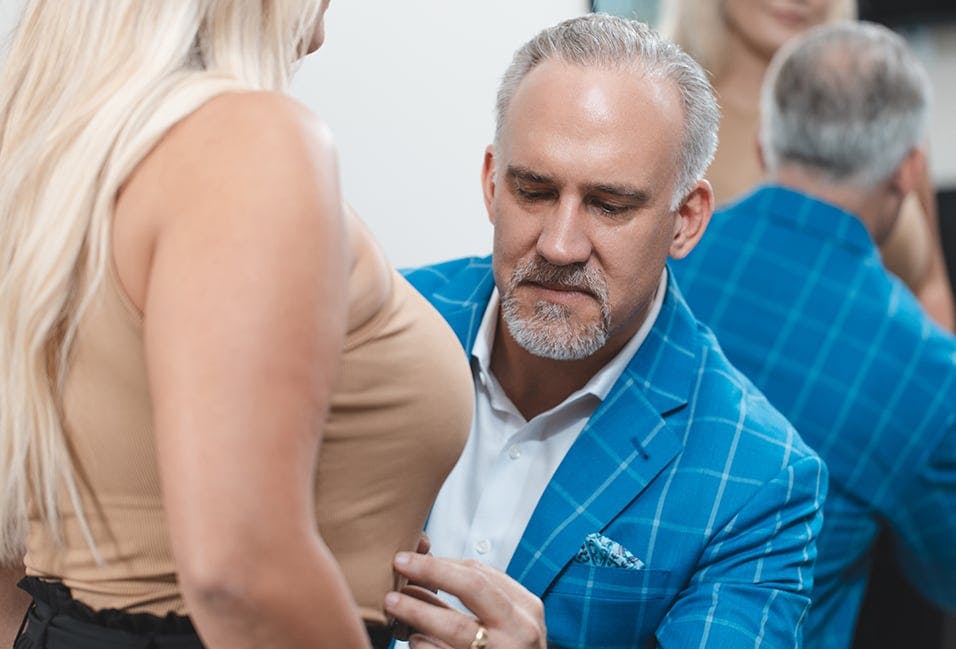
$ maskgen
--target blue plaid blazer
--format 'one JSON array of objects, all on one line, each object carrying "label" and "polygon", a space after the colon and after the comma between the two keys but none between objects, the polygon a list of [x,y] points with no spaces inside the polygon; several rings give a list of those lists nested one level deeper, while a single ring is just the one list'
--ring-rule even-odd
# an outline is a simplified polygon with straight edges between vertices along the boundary
[{"label": "blue plaid blazer", "polygon": [[[720,649],[800,646],[800,627],[808,606],[820,509],[827,481],[824,465],[758,391],[725,360],[710,332],[697,323],[672,282],[652,331],[560,464],[536,507],[506,572],[544,600],[550,646],[582,648],[689,647]],[[453,261],[413,271],[407,277],[445,317],[469,353],[493,289],[490,258]],[[616,542],[643,562],[644,568],[632,569],[573,561],[586,538],[597,532]]]},{"label": "blue plaid blazer", "polygon": [[884,527],[893,535],[902,569],[920,590],[941,605],[956,609],[956,340],[929,321],[906,288],[884,270],[876,247],[860,220],[836,207],[781,187],[767,186],[714,216],[699,246],[685,259],[671,267],[695,314],[712,328],[732,363],[748,375],[826,461],[830,472],[829,496],[824,509],[824,525],[819,538],[813,602],[805,631],[807,647],[849,647],[870,565],[870,551],[877,533]]}]

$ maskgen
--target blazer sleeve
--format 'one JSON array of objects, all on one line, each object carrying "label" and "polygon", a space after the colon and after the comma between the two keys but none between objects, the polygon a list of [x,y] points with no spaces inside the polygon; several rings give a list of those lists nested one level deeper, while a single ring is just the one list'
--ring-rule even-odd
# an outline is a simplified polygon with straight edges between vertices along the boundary
[{"label": "blazer sleeve", "polygon": [[760,647],[766,649],[801,647],[802,641],[801,628],[809,606],[813,580],[812,572],[816,554],[815,540],[822,524],[821,509],[827,489],[827,470],[821,459],[813,455],[803,457],[786,467],[774,478],[760,487],[733,518],[712,536],[688,585],[678,597],[655,634],[662,649],[728,649]]},{"label": "blazer sleeve", "polygon": [[926,460],[909,484],[893,491],[897,496],[885,510],[901,571],[924,596],[950,611],[956,611],[956,422],[951,424],[936,446],[927,450]]}]

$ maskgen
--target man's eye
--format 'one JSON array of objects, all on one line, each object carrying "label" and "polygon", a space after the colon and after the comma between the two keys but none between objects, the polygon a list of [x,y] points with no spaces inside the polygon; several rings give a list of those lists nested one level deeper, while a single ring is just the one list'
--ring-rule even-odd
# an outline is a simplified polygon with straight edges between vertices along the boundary
[{"label": "man's eye", "polygon": [[551,200],[553,197],[553,192],[545,190],[536,190],[517,187],[515,189],[516,194],[521,200],[530,201],[542,201]]},{"label": "man's eye", "polygon": [[605,201],[592,201],[591,204],[593,208],[606,215],[617,215],[627,211],[630,207],[617,204],[604,202]]}]

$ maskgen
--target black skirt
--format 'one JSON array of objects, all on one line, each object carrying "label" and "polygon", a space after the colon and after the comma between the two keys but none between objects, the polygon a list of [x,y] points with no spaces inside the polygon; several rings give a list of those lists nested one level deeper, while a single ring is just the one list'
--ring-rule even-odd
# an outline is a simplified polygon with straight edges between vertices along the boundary
[{"label": "black skirt", "polygon": [[[113,609],[96,611],[72,598],[69,589],[62,584],[46,582],[33,577],[26,577],[17,584],[34,598],[12,649],[205,649],[189,618],[170,613],[163,617],[145,613],[133,614]],[[392,639],[390,632],[383,626],[366,624],[373,649],[388,649]]]}]

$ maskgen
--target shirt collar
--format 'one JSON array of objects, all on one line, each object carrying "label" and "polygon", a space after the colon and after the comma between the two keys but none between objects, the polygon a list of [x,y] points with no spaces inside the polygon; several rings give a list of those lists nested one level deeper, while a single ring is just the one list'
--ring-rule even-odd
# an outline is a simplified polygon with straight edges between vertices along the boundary
[{"label": "shirt collar", "polygon": [[[626,367],[648,336],[660,312],[667,289],[667,270],[665,266],[647,315],[640,328],[610,362],[603,367],[580,389],[568,397],[565,402],[576,399],[585,394],[590,394],[603,401]],[[498,321],[500,298],[497,288],[495,288],[484,314],[472,351],[473,362],[477,362],[479,372],[491,376],[490,359]]]}]

